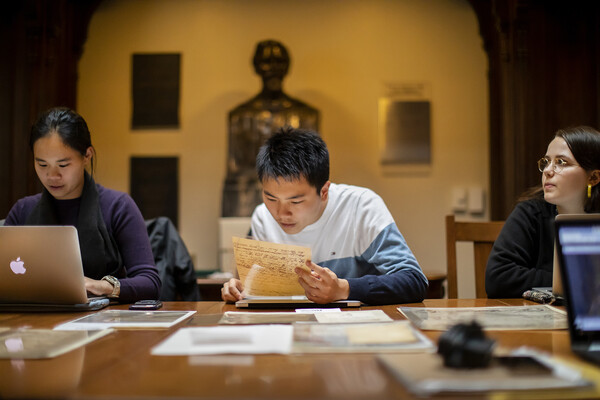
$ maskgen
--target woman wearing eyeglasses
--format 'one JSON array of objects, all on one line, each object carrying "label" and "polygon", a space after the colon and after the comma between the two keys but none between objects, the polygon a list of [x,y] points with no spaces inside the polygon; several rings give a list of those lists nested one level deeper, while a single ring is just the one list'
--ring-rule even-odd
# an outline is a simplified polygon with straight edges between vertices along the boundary
[{"label": "woman wearing eyeglasses", "polygon": [[553,219],[558,214],[600,213],[600,133],[594,129],[583,126],[556,131],[554,139],[549,143],[545,156],[538,161],[538,168],[542,174],[541,185],[526,192],[508,218],[499,236],[495,242],[487,264],[486,273],[486,291],[489,298],[520,298],[524,292],[534,287],[552,287],[554,244]]}]

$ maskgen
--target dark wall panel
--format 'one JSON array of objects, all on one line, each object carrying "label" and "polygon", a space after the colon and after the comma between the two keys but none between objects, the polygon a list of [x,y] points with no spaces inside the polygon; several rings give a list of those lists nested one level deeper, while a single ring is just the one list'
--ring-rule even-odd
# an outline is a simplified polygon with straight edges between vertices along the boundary
[{"label": "dark wall panel", "polygon": [[519,196],[529,187],[540,184],[541,176],[534,163],[545,153],[548,142],[558,129],[576,125],[589,125],[597,129],[600,125],[599,99],[600,85],[600,2],[580,0],[506,0],[500,1],[470,0],[478,18],[480,30],[489,62],[490,118],[490,186],[492,219],[503,220],[510,214]]},{"label": "dark wall panel", "polygon": [[47,108],[60,105],[74,108],[76,104],[77,66],[87,34],[87,28],[92,14],[100,0],[23,0],[5,2],[0,17],[0,49],[2,56],[0,71],[0,185],[0,218],[4,217],[17,199],[40,191],[41,187],[35,174],[31,153],[28,144],[29,129],[38,115]]},{"label": "dark wall panel", "polygon": [[140,209],[144,218],[147,219],[163,216],[169,217],[174,224],[178,227],[178,208],[179,200],[178,157],[131,157],[131,165],[130,192],[132,197]]}]

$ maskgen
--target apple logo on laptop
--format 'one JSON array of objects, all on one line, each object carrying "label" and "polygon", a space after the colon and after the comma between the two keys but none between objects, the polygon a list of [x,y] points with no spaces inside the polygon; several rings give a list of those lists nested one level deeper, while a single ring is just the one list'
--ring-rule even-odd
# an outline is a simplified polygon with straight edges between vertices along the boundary
[{"label": "apple logo on laptop", "polygon": [[16,260],[10,262],[10,267],[14,274],[25,274],[26,270],[24,266],[24,262],[22,262],[19,256]]}]

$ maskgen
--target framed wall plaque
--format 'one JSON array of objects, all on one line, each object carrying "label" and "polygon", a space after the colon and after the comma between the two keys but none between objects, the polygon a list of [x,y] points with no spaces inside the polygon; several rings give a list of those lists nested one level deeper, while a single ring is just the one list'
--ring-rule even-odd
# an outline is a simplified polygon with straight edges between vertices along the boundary
[{"label": "framed wall plaque", "polygon": [[130,164],[131,177],[130,178],[130,192],[132,197],[138,206],[144,218],[149,219],[161,216],[169,217],[176,227],[178,224],[178,157],[131,157]]},{"label": "framed wall plaque", "polygon": [[421,174],[430,172],[432,159],[431,128],[431,114],[430,85],[426,83],[405,83],[401,84],[387,84],[386,93],[378,100],[378,122],[380,150],[380,163],[384,174]]},{"label": "framed wall plaque", "polygon": [[173,128],[179,127],[180,66],[181,55],[177,53],[171,54],[132,54],[132,94],[133,100],[132,129]]},{"label": "framed wall plaque", "polygon": [[385,98],[379,101],[384,143],[381,150],[381,164],[429,164],[431,160],[430,115],[430,101],[400,100]]}]

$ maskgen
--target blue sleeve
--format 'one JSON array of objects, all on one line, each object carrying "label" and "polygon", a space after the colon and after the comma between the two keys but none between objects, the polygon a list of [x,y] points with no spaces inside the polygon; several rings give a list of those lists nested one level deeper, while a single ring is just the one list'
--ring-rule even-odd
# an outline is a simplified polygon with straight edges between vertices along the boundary
[{"label": "blue sleeve", "polygon": [[348,278],[350,289],[349,298],[361,301],[371,305],[421,302],[425,298],[428,282],[412,252],[394,222],[385,228],[373,241],[369,247],[361,256],[363,260],[376,268],[382,275],[367,275],[356,278]]}]

